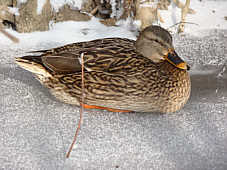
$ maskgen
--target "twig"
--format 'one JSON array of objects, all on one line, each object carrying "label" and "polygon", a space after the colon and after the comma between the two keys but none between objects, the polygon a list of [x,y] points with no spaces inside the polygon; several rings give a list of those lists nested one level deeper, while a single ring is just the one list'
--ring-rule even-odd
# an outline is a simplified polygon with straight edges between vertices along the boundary
[{"label": "twig", "polygon": [[176,26],[177,25],[181,24],[182,23],[189,24],[193,24],[197,26],[199,26],[199,24],[191,22],[178,22],[178,23],[171,25],[173,26],[168,27],[168,29],[169,29]]},{"label": "twig", "polygon": [[69,158],[71,152],[78,136],[80,128],[81,128],[82,121],[84,109],[83,105],[84,101],[84,87],[85,89],[84,84],[85,84],[84,81],[84,53],[82,53],[80,57],[81,57],[82,73],[81,72],[82,76],[81,74],[82,78],[82,88],[81,86],[82,90],[81,102],[82,102],[80,109],[80,116],[78,124],[74,137],[73,141],[68,152],[66,156],[66,158]]}]

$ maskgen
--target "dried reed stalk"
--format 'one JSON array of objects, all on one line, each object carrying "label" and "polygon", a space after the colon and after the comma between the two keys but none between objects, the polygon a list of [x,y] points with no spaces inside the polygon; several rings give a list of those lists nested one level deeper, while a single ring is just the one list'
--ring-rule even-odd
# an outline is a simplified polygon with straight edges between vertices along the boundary
[{"label": "dried reed stalk", "polygon": [[[183,9],[185,5],[181,2],[178,0],[172,0],[175,5],[179,8]],[[188,9],[188,13],[191,14],[195,14],[196,13],[193,9],[189,8]],[[186,3],[187,3],[187,2],[186,1]]]},{"label": "dried reed stalk", "polygon": [[178,29],[178,33],[183,32],[184,32],[185,24],[184,25],[186,18],[186,16],[188,12],[190,3],[190,0],[186,0],[186,2],[184,6],[182,7],[181,12],[181,23],[179,25]]},{"label": "dried reed stalk", "polygon": [[80,109],[80,116],[77,128],[74,136],[73,141],[70,147],[68,152],[67,153],[66,158],[69,158],[70,154],[77,139],[79,132],[79,131],[81,127],[82,121],[84,109],[83,105],[84,101],[84,90],[85,88],[84,83],[85,85],[84,80],[84,53],[82,53],[80,57],[81,57],[81,63],[82,67],[81,70],[82,68],[81,73],[82,79],[81,81],[82,85],[82,89],[81,104],[82,102]]}]

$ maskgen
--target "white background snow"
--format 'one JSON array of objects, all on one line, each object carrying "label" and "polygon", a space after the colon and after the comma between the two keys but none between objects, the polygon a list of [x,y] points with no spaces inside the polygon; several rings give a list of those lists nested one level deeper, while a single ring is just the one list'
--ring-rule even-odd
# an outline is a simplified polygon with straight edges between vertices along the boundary
[{"label": "white background snow", "polygon": [[[199,25],[187,24],[185,32],[181,35],[173,34],[176,51],[191,65],[192,94],[189,101],[182,110],[175,113],[162,115],[153,113],[114,113],[105,111],[85,110],[82,127],[76,144],[70,158],[66,160],[65,156],[73,137],[79,118],[79,108],[59,102],[35,79],[31,73],[22,69],[14,63],[14,58],[25,55],[27,51],[52,48],[69,43],[108,37],[124,37],[136,39],[135,33],[130,31],[130,27],[125,24],[114,27],[107,27],[101,24],[94,18],[88,22],[68,22],[52,24],[50,31],[19,34],[11,30],[7,30],[20,39],[20,44],[14,44],[0,33],[0,151],[0,169],[105,169],[168,169],[181,170],[214,169],[223,170],[227,169],[227,57],[227,22],[224,18],[227,14],[227,1],[203,1],[191,0],[191,6],[197,14],[187,16],[187,21]],[[161,11],[161,15],[166,22],[162,25],[167,28],[174,24],[173,18],[178,22],[180,11],[176,10],[174,17],[171,12]],[[65,2],[70,2],[65,0],[58,3],[59,7]],[[169,8],[176,9],[173,5]]]}]

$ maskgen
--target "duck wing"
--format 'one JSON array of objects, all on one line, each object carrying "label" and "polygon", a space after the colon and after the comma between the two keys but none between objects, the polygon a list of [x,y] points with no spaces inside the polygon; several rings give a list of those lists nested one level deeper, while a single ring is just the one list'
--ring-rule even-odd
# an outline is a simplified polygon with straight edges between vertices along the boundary
[{"label": "duck wing", "polygon": [[50,70],[58,74],[67,73],[73,73],[81,71],[81,58],[83,54],[84,62],[83,61],[84,66],[87,71],[99,71],[111,73],[117,73],[129,71],[136,71],[138,67],[150,62],[150,61],[137,53],[135,49],[134,43],[135,41],[127,39],[117,38],[110,38],[104,39],[95,40],[87,42],[83,42],[71,44],[53,49],[48,50],[36,51],[34,52],[42,52],[41,58],[44,66]]},{"label": "duck wing", "polygon": [[61,53],[54,55],[43,55],[41,56],[42,64],[52,72],[60,74],[69,73],[77,72],[81,71],[81,66],[79,61],[77,55],[71,53],[63,52],[65,53]]}]

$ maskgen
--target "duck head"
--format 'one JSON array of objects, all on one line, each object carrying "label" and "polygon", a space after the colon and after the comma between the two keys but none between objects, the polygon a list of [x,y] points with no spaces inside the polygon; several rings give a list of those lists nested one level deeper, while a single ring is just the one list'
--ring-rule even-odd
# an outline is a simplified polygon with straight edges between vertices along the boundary
[{"label": "duck head", "polygon": [[175,51],[174,48],[172,44],[172,37],[168,31],[163,28],[159,26],[149,26],[144,29],[140,34],[135,44],[137,52],[141,53],[144,56],[152,60],[152,61],[157,63],[162,61],[165,60],[167,61],[179,69],[188,70],[191,68],[186,64],[186,62],[181,59]]}]

